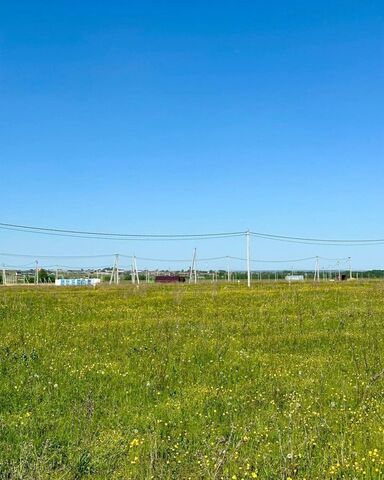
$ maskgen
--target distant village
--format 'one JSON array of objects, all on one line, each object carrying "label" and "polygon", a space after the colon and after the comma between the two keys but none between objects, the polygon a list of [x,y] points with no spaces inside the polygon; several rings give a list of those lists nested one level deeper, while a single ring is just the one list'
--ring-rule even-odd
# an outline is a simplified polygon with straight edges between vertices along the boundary
[{"label": "distant village", "polygon": [[[0,283],[4,285],[23,284],[60,284],[58,280],[79,279],[95,279],[99,283],[109,283],[113,275],[112,268],[88,269],[45,269],[11,270],[4,267],[0,272]],[[118,271],[119,282],[146,283],[179,283],[200,281],[205,282],[225,281],[230,282],[239,282],[247,279],[247,272],[242,270],[229,272],[225,270],[200,270],[196,272],[196,278],[192,278],[190,270],[144,270],[136,272],[122,269]],[[314,279],[314,270],[281,270],[279,271],[252,271],[252,281],[309,281]],[[350,280],[348,272],[333,270],[324,271],[320,272],[320,281],[337,281]],[[363,280],[384,278],[384,270],[353,271],[353,279]],[[60,282],[64,285],[69,282]]]}]

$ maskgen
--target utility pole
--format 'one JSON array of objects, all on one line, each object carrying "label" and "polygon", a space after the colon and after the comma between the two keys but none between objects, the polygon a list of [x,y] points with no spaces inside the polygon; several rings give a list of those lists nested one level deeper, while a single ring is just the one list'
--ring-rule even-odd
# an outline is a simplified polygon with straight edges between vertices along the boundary
[{"label": "utility pole", "polygon": [[111,285],[113,282],[114,276],[115,264],[115,260],[113,266],[112,271],[110,277],[109,284]]},{"label": "utility pole", "polygon": [[247,286],[249,287],[251,286],[251,282],[250,263],[250,232],[251,231],[247,230],[246,235],[246,246],[247,266]]},{"label": "utility pole", "polygon": [[115,254],[115,270],[116,284],[119,284],[119,254]]},{"label": "utility pole", "polygon": [[195,284],[197,283],[197,279],[196,262],[196,249],[195,247],[192,259],[192,263],[191,265],[190,272],[189,283],[193,283],[192,282],[193,279]]},{"label": "utility pole", "polygon": [[36,260],[35,263],[36,264],[35,271],[35,284],[37,285],[39,283],[38,272],[38,260]]},{"label": "utility pole", "polygon": [[113,266],[110,278],[109,284],[110,284],[114,283],[119,284],[119,254],[115,254],[114,258],[115,257]]},{"label": "utility pole", "polygon": [[133,256],[133,262],[134,274],[136,282],[133,283],[136,283],[137,281],[138,286],[140,283],[139,276],[137,267],[136,258],[137,257]]},{"label": "utility pole", "polygon": [[134,263],[134,256],[132,256],[131,265],[131,280],[132,284],[135,284],[135,280],[136,280],[135,276]]},{"label": "utility pole", "polygon": [[352,273],[351,257],[348,257],[349,269],[349,278],[351,279],[353,278]]},{"label": "utility pole", "polygon": [[6,277],[6,273],[5,266],[3,263],[2,277],[2,281],[3,285],[6,285],[7,284]]},{"label": "utility pole", "polygon": [[227,257],[227,282],[230,282],[230,268],[229,261],[229,257]]},{"label": "utility pole", "polygon": [[315,270],[314,277],[314,281],[320,281],[320,271],[319,262],[319,258],[317,255],[316,258]]}]

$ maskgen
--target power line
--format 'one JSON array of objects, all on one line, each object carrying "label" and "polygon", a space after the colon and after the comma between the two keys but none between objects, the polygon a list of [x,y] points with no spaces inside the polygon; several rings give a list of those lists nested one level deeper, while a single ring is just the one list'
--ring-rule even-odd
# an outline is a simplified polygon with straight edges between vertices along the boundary
[{"label": "power line", "polygon": [[[189,259],[164,259],[152,258],[140,257],[136,257],[137,260],[145,261],[162,262],[189,262],[191,261],[190,257]],[[202,262],[212,261],[225,259],[230,257],[226,256],[219,256],[221,257],[217,257],[201,258],[197,257],[197,261]],[[119,255],[122,257],[129,257],[126,255]]]},{"label": "power line", "polygon": [[[0,252],[0,257],[5,256],[19,258],[48,259],[74,259],[76,260],[83,259],[113,258],[116,254],[83,255],[43,255],[21,254]],[[288,259],[271,260],[267,259],[249,259],[253,263],[294,263],[312,260],[318,258],[322,260],[331,261],[344,262],[348,261],[349,257],[330,258],[319,256],[313,256],[304,258]],[[178,259],[172,259],[141,257],[136,257],[136,259],[145,262],[183,263],[190,263],[190,258]],[[247,258],[228,255],[224,256],[195,258],[199,263],[223,260],[228,259],[226,260],[246,261]],[[132,258],[132,255],[123,254],[119,254],[120,257],[125,258]],[[31,262],[32,265],[35,262]]]},{"label": "power line", "polygon": [[54,259],[58,258],[73,259],[78,259],[99,258],[105,258],[114,256],[111,254],[89,255],[42,255],[22,254],[0,252],[0,256],[7,256],[12,257],[27,258]]},{"label": "power line", "polygon": [[[254,263],[293,263],[311,260],[313,260],[317,258],[323,258],[321,257],[311,256],[313,257],[308,257],[296,259],[280,260],[274,260],[254,259],[249,260]],[[242,261],[246,261],[246,258],[230,256],[226,258]]]},{"label": "power line", "polygon": [[20,265],[15,265],[7,264],[3,263],[2,266],[4,268],[10,268],[18,270],[33,269],[35,264],[35,262],[29,262],[31,263]]},{"label": "power line", "polygon": [[77,234],[57,233],[51,232],[30,230],[10,227],[4,227],[0,225],[0,229],[41,235],[59,237],[65,237],[89,239],[95,240],[122,241],[138,241],[142,242],[155,241],[188,241],[203,240],[238,237],[242,236],[242,233],[224,234],[209,235],[196,236],[188,235],[177,237],[168,236],[168,237],[152,235],[154,236],[142,236],[144,237],[136,236],[132,237],[104,236],[87,235]]},{"label": "power line", "polygon": [[252,236],[265,239],[295,243],[313,244],[322,245],[349,245],[353,246],[362,245],[379,245],[384,243],[384,239],[328,239],[314,238],[298,237],[282,235],[269,234],[258,232],[250,232]]},{"label": "power line", "polygon": [[48,234],[62,236],[74,236],[76,237],[83,236],[83,238],[99,238],[103,239],[108,238],[116,238],[119,240],[132,240],[136,239],[140,240],[147,239],[162,239],[167,240],[180,239],[198,239],[202,238],[206,239],[211,238],[222,238],[240,236],[244,234],[244,232],[225,232],[213,233],[191,234],[142,234],[120,233],[99,232],[89,231],[73,230],[43,227],[31,226],[15,224],[3,223],[0,222],[0,228],[25,232],[33,232],[39,234]]},{"label": "power line", "polygon": [[[50,235],[68,237],[109,240],[130,241],[136,240],[145,241],[164,240],[162,241],[183,240],[200,240],[237,237],[246,235],[247,231],[224,232],[192,234],[142,234],[101,232],[43,227],[6,223],[0,222],[0,229],[7,230],[44,235]],[[366,245],[377,245],[384,244],[384,238],[372,239],[341,239],[319,238],[304,237],[272,234],[250,231],[251,236],[271,240],[295,243],[326,245],[351,245],[355,246]]]}]

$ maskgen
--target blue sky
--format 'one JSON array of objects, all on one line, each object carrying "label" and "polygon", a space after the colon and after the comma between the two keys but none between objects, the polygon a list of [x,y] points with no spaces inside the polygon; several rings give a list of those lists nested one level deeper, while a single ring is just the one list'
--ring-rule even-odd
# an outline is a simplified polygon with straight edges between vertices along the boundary
[{"label": "blue sky", "polygon": [[[322,237],[383,238],[383,128],[384,104],[383,81],[383,4],[379,1],[203,1],[188,2],[164,1],[54,1],[2,1],[0,8],[0,145],[2,209],[0,221],[42,226],[140,233],[193,233],[252,229],[263,232]],[[0,233],[0,251],[39,254],[93,254],[118,251],[137,255],[169,258],[190,256],[195,243],[135,244],[46,237],[4,231]],[[253,246],[254,258],[297,258],[311,255],[352,256],[358,267],[384,267],[383,247],[319,247],[256,241]],[[242,254],[243,242],[237,239],[197,244],[201,256]]]}]

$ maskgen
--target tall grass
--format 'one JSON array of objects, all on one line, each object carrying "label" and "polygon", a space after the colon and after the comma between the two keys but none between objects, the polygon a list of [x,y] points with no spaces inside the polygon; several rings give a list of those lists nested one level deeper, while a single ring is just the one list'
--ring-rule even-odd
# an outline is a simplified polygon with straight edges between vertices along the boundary
[{"label": "tall grass", "polygon": [[0,478],[26,480],[49,479],[299,479],[384,478],[384,283],[350,283],[338,284],[258,284],[248,290],[244,285],[217,284],[98,288],[1,288],[0,293]]}]

